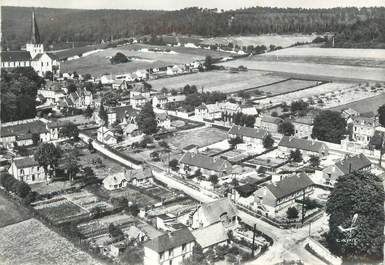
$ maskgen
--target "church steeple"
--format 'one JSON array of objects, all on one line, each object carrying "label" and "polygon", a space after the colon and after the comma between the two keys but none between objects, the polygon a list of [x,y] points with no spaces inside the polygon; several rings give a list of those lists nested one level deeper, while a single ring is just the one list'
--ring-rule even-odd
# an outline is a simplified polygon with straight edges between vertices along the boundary
[{"label": "church steeple", "polygon": [[38,28],[35,17],[35,12],[33,8],[32,13],[32,22],[31,39],[31,43],[34,44],[39,44],[41,43],[40,36]]}]

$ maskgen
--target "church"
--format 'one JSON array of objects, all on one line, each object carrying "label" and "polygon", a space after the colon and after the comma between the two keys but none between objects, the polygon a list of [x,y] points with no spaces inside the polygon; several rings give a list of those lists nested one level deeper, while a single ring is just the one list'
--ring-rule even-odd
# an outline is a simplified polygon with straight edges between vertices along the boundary
[{"label": "church", "polygon": [[41,76],[44,77],[47,72],[50,71],[55,75],[60,72],[60,62],[54,54],[45,52],[44,50],[44,46],[40,38],[38,27],[36,22],[35,15],[34,11],[32,11],[32,26],[31,37],[30,41],[26,45],[25,50],[17,51],[1,51],[1,68],[31,67]]}]

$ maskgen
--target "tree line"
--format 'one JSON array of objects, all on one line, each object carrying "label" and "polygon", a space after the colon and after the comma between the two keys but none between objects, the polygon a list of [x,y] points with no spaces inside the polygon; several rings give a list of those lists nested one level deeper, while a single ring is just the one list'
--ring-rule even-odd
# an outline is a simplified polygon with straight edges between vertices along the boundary
[{"label": "tree line", "polygon": [[[368,41],[378,43],[384,38],[383,22],[385,17],[385,7],[361,8],[350,7],[346,8],[318,9],[286,8],[255,7],[219,12],[217,10],[192,7],[174,11],[148,10],[87,10],[36,8],[36,15],[41,35],[46,45],[68,42],[90,42],[99,43],[103,41],[122,38],[139,37],[145,35],[153,35],[178,33],[188,35],[217,36],[275,33],[279,34],[325,32],[337,32],[336,43],[340,45],[351,45],[350,42],[357,42]],[[30,23],[31,9],[22,7],[2,7],[3,20],[2,27],[3,36],[2,41],[3,47],[17,48],[26,43],[30,35]],[[348,35],[350,31],[359,32]]]}]

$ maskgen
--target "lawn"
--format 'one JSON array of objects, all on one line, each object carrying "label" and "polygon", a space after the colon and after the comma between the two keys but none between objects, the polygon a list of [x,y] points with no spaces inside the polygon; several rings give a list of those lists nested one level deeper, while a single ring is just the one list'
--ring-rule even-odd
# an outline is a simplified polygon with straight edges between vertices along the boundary
[{"label": "lawn", "polygon": [[[132,45],[127,45],[115,48],[110,48],[102,50],[78,59],[63,62],[61,65],[61,72],[71,72],[75,71],[82,74],[89,73],[94,76],[99,77],[105,73],[114,74],[121,74],[134,72],[139,69],[144,69],[167,66],[177,64],[181,64],[190,63],[196,60],[204,60],[207,54],[213,57],[221,57],[228,56],[228,53],[218,52],[210,50],[178,47],[174,48],[162,46],[158,48],[171,50],[172,52],[168,53],[152,52],[148,51],[148,48],[155,48],[159,46],[152,46],[140,44],[134,44]],[[131,58],[131,62],[120,64],[111,64],[109,59],[118,52],[120,52]]]},{"label": "lawn", "polygon": [[[27,212],[23,211],[23,208],[15,204],[11,201],[4,195],[0,191],[0,227],[3,227],[12,224],[20,222],[29,218],[30,218],[29,214]],[[1,258],[1,253],[0,256]]]},{"label": "lawn", "polygon": [[97,265],[101,263],[93,258],[88,254],[78,249],[70,242],[51,230],[35,219],[31,219],[4,227],[0,229],[0,238],[7,239],[1,241],[0,248],[0,263],[3,265],[25,264],[64,265],[71,265],[75,264],[82,265],[87,265],[92,264]]},{"label": "lawn", "polygon": [[173,136],[164,140],[169,143],[169,144],[178,148],[178,149],[182,149],[187,146],[193,144],[202,147],[224,140],[227,136],[227,132],[216,128],[210,127],[206,128],[195,129],[185,132],[178,132]]},{"label": "lawn", "polygon": [[385,81],[385,68],[365,67],[352,66],[332,65],[327,64],[305,63],[284,62],[274,61],[264,61],[262,56],[247,57],[249,58],[234,60],[218,64],[227,67],[238,67],[239,65],[243,65],[249,69],[277,72],[287,74],[288,76],[297,77],[295,76],[317,78],[327,80],[362,80]]},{"label": "lawn", "polygon": [[[229,71],[210,71],[208,72],[204,72],[160,79],[149,82],[155,90],[159,90],[165,87],[169,89],[180,89],[187,85],[196,85],[199,91],[218,91],[225,93],[231,93],[246,89],[254,88],[255,87],[269,84],[287,79],[287,78],[274,75],[266,72],[250,71],[234,73],[230,73]],[[241,64],[237,64],[236,68]]]},{"label": "lawn", "polygon": [[385,93],[383,93],[383,94],[353,102],[333,108],[330,110],[339,111],[349,108],[352,108],[360,113],[365,113],[370,112],[377,113],[378,108],[382,105],[385,104]]}]

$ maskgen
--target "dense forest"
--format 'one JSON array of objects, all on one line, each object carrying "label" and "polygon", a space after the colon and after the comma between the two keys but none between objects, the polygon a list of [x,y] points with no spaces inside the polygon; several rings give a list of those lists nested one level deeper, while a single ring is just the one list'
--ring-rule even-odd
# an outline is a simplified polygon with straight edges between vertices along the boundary
[{"label": "dense forest", "polygon": [[[372,47],[382,47],[385,42],[385,7],[367,8],[360,8],[304,9],[292,8],[285,9],[279,8],[257,7],[220,12],[216,10],[193,7],[175,11],[143,10],[88,10],[35,8],[36,14],[42,37],[46,45],[69,42],[85,43],[99,43],[106,40],[153,34],[169,34],[173,33],[204,36],[225,36],[230,34],[237,35],[272,33],[284,34],[291,33],[319,33],[332,32],[336,33],[336,46],[347,47],[365,46]],[[3,47],[17,49],[26,42],[29,36],[31,15],[31,8],[19,7],[2,7],[2,17]]]}]

